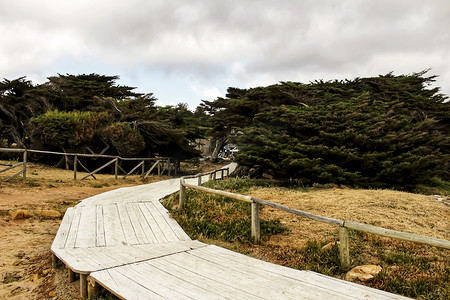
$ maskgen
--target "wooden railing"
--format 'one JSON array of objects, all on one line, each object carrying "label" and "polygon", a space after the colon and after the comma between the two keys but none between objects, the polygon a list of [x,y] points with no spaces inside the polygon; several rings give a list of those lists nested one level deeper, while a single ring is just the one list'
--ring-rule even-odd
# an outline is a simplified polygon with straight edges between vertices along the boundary
[{"label": "wooden railing", "polygon": [[[168,157],[148,158],[124,158],[117,156],[94,154],[68,153],[56,152],[39,150],[25,149],[0,148],[0,152],[9,153],[23,153],[23,161],[14,165],[10,164],[5,164],[6,168],[0,170],[1,173],[11,170],[15,168],[22,167],[20,170],[11,176],[5,179],[6,182],[22,174],[24,182],[26,181],[28,157],[29,153],[33,153],[57,155],[61,155],[67,158],[71,156],[73,159],[74,180],[77,180],[78,166],[85,170],[88,174],[80,179],[81,181],[90,176],[95,179],[94,175],[111,164],[114,164],[114,173],[115,179],[118,179],[119,174],[119,170],[126,175],[120,177],[123,179],[135,172],[141,167],[141,176],[146,179],[153,170],[157,169],[158,175],[162,175],[166,170],[169,177],[172,172],[176,175],[178,171],[175,160]],[[80,161],[81,157],[92,158],[105,158],[110,160],[92,172]],[[131,171],[127,172],[120,166],[119,161],[140,161]],[[148,170],[145,170],[145,163],[148,161],[154,162]]]},{"label": "wooden railing", "polygon": [[[265,205],[267,206],[321,222],[337,226],[339,226],[339,249],[341,266],[346,269],[350,267],[349,242],[349,229],[412,242],[433,246],[445,249],[450,249],[450,241],[416,234],[402,232],[351,221],[346,221],[313,214],[268,201],[249,196],[208,188],[201,186],[201,176],[208,174],[214,174],[214,176],[210,175],[210,179],[215,179],[216,172],[222,172],[223,179],[223,169],[215,171],[191,176],[182,177],[180,181],[179,210],[182,210],[186,199],[186,187],[204,192],[222,196],[241,201],[251,203],[251,235],[255,243],[260,242],[260,222],[259,213],[260,205]],[[188,184],[185,179],[199,177],[198,185]]]}]

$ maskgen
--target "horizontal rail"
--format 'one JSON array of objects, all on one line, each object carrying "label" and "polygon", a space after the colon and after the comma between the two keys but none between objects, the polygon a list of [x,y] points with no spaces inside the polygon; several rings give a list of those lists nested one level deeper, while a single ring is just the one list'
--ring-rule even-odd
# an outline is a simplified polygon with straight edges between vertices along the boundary
[{"label": "horizontal rail", "polygon": [[345,221],[344,226],[346,228],[364,232],[366,232],[382,236],[398,239],[413,242],[424,244],[441,248],[450,249],[450,241],[435,238],[421,235],[392,230],[361,223],[350,221]]},{"label": "horizontal rail", "polygon": [[183,186],[194,189],[213,194],[228,197],[237,200],[250,203],[253,203],[252,197],[233,193],[224,191],[212,189],[201,186],[193,185],[183,182]]},{"label": "horizontal rail", "polygon": [[342,227],[344,226],[344,221],[342,220],[331,218],[313,214],[303,211],[295,209],[275,203],[260,199],[252,197],[251,196],[252,201],[256,202],[257,203],[275,208],[281,210],[294,214],[311,219],[321,222],[330,224]]},{"label": "horizontal rail", "polygon": [[27,149],[18,149],[4,148],[0,148],[0,152],[21,153],[25,152],[26,151],[30,153],[53,154],[57,155],[74,156],[76,155],[80,157],[85,157],[106,158],[118,158],[121,160],[150,160],[148,161],[155,160],[160,160],[169,159],[169,157],[146,158],[123,158],[119,156],[108,155],[96,154],[71,153],[58,152],[50,151],[39,150]]}]

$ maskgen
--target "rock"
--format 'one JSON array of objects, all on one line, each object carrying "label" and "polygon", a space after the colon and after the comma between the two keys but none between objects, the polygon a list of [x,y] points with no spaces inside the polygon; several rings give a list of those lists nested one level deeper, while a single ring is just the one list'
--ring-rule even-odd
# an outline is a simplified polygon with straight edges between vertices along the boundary
[{"label": "rock", "polygon": [[321,248],[321,251],[327,251],[331,250],[334,245],[337,244],[339,247],[340,243],[341,242],[331,242],[325,245]]},{"label": "rock", "polygon": [[38,284],[40,283],[39,276],[38,274],[34,275],[30,280],[31,281],[35,284],[39,285]]},{"label": "rock", "polygon": [[19,210],[11,211],[10,214],[12,220],[17,220],[21,219],[28,218],[32,217],[33,215],[30,211],[22,209],[17,209]]},{"label": "rock", "polygon": [[57,219],[61,218],[61,213],[55,210],[34,210],[35,214],[40,217],[46,219]]},{"label": "rock", "polygon": [[364,266],[359,266],[354,268],[348,272],[347,273],[345,279],[349,281],[353,281],[360,280],[358,281],[366,282],[372,280],[375,276],[381,272],[382,268],[381,266],[377,265],[362,265]]},{"label": "rock", "polygon": [[49,297],[55,297],[56,296],[56,292],[54,291],[50,291],[49,293]]}]

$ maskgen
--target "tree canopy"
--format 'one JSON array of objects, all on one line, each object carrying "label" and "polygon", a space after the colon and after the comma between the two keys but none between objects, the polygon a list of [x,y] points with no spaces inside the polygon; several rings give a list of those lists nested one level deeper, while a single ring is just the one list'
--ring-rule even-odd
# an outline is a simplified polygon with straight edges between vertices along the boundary
[{"label": "tree canopy", "polygon": [[416,74],[397,76],[390,74],[378,77],[326,82],[318,81],[307,84],[288,82],[245,90],[230,88],[226,98],[221,98],[212,103],[208,102],[204,104],[215,108],[223,123],[233,127],[228,129],[228,134],[235,132],[232,139],[240,150],[236,159],[239,164],[250,167],[257,166],[267,173],[279,178],[297,178],[306,184],[317,183],[333,183],[364,187],[386,187],[409,188],[428,181],[434,176],[449,179],[449,103],[445,101],[446,97],[438,92],[438,88],[428,88],[435,76],[425,77],[424,72]]}]

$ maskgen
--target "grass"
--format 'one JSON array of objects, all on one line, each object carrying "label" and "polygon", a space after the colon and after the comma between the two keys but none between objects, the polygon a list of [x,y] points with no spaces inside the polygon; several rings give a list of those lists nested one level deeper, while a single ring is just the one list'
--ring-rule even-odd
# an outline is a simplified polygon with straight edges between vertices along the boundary
[{"label": "grass", "polygon": [[[293,268],[313,271],[343,279],[347,271],[340,267],[338,247],[336,241],[337,236],[328,234],[316,235],[305,243],[282,242],[284,238],[288,238],[297,229],[292,226],[305,227],[305,223],[289,223],[289,229],[278,219],[268,219],[261,222],[262,242],[257,245],[250,243],[250,204],[198,192],[188,189],[184,212],[177,211],[175,207],[178,202],[178,194],[167,197],[163,203],[171,212],[174,217],[192,238],[211,243],[264,260]],[[417,299],[450,299],[450,263],[447,250],[391,239],[354,231],[350,231],[350,254],[352,267],[367,264],[378,264],[384,269],[373,281],[362,284],[375,288]],[[231,179],[227,181],[207,182],[208,187],[244,194],[258,192],[257,185],[262,185],[265,192],[275,198],[280,198],[281,194],[287,193],[286,189],[270,188],[277,184],[267,181],[257,181],[246,179]],[[297,188],[307,198],[307,191],[314,191],[324,196],[320,190],[327,187]],[[400,202],[396,203],[391,200],[384,205],[401,206],[402,210],[407,209]],[[279,238],[281,242],[273,242],[271,238]],[[329,243],[336,243],[330,247],[322,248]],[[375,191],[378,197],[381,191]],[[406,221],[400,217],[399,222]],[[367,196],[367,190],[363,195]]]}]

